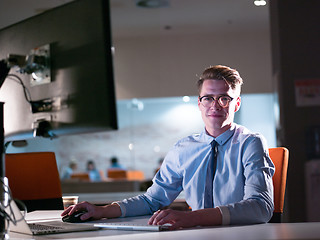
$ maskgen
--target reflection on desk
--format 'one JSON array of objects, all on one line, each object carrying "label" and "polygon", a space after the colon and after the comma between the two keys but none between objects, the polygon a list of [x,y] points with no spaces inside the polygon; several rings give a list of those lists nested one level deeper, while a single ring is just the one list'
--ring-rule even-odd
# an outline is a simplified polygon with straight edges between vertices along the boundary
[{"label": "reflection on desk", "polygon": [[[272,223],[241,226],[224,226],[201,228],[197,228],[164,232],[125,231],[115,230],[102,230],[90,232],[71,233],[42,236],[37,236],[37,237],[13,233],[10,233],[10,238],[19,239],[75,239],[75,238],[83,240],[92,239],[105,239],[120,240],[124,239],[141,240],[174,240],[178,239],[189,240],[199,239],[204,240],[221,239],[232,240],[237,239],[237,240],[282,239],[292,240],[295,239],[320,239],[320,222],[310,222],[308,223]],[[143,223],[147,223],[150,216],[141,216],[141,217],[106,219],[92,222],[92,223],[101,222],[127,222],[140,224]],[[31,213],[33,215],[27,216],[28,219],[37,218],[37,213]],[[53,211],[53,216],[56,217],[56,211]]]}]

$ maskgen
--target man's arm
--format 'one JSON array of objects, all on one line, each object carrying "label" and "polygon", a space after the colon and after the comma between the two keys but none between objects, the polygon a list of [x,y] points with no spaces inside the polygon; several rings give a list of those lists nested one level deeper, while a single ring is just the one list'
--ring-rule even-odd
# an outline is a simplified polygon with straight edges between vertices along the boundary
[{"label": "man's arm", "polygon": [[153,184],[147,191],[145,194],[140,195],[117,202],[121,209],[123,217],[152,214],[159,209],[160,209],[171,204],[176,198],[182,190],[182,179],[177,161],[178,158],[176,150],[171,150],[167,155],[164,160],[160,169],[157,173],[153,180]]},{"label": "man's arm", "polygon": [[242,160],[244,168],[244,175],[245,179],[244,194],[243,200],[227,205],[230,215],[230,224],[251,224],[268,222],[272,215],[274,207],[273,200],[273,184],[272,177],[274,173],[274,166],[268,154],[268,150],[265,139],[260,135],[256,135],[253,137],[249,138],[247,142],[244,144]]}]

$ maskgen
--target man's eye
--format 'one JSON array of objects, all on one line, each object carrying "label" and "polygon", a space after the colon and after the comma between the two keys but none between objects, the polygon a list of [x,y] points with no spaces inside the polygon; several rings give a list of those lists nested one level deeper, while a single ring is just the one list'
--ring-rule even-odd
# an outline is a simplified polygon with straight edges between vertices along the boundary
[{"label": "man's eye", "polygon": [[211,101],[212,98],[210,97],[205,97],[204,96],[203,101]]},{"label": "man's eye", "polygon": [[227,96],[219,98],[222,100],[220,101],[229,101],[230,100],[229,97],[225,97]]}]

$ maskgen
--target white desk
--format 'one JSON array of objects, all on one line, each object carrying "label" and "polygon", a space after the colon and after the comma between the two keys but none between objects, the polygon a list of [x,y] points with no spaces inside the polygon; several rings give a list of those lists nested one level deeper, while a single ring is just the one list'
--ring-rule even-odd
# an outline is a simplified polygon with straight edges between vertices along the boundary
[{"label": "white desk", "polygon": [[[303,239],[320,239],[320,222],[310,223],[302,223],[262,224],[243,226],[209,227],[211,228],[200,228],[181,230],[162,232],[150,232],[130,231],[108,230],[103,230],[88,232],[84,232],[38,236],[32,236],[10,233],[10,239],[75,239],[86,240],[93,239],[98,240],[103,239],[122,240],[126,239],[139,240],[175,240],[179,239],[188,240],[224,239],[229,240],[257,240],[261,239],[265,240],[278,239],[284,240]],[[141,221],[147,222],[148,216],[147,217],[114,219],[111,221],[132,221],[141,223]]]}]

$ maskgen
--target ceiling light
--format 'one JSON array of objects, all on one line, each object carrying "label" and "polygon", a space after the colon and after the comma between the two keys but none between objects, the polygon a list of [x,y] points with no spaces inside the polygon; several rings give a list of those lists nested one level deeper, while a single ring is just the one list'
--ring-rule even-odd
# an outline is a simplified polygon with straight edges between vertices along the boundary
[{"label": "ceiling light", "polygon": [[265,6],[266,5],[266,1],[264,0],[255,0],[254,3],[255,6]]},{"label": "ceiling light", "polygon": [[182,98],[184,102],[189,102],[190,101],[190,97],[189,96],[185,96]]},{"label": "ceiling light", "polygon": [[136,3],[137,6],[139,7],[150,8],[154,8],[167,7],[169,4],[167,0],[137,0]]}]

